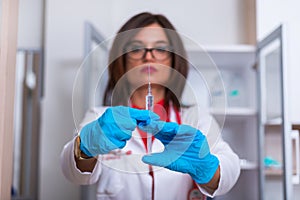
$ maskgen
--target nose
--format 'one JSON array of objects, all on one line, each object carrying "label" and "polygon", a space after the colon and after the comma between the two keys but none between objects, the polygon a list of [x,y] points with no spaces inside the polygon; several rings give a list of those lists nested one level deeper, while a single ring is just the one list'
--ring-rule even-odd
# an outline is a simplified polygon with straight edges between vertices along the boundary
[{"label": "nose", "polygon": [[155,59],[153,55],[152,51],[146,51],[144,56],[144,60],[154,60]]}]

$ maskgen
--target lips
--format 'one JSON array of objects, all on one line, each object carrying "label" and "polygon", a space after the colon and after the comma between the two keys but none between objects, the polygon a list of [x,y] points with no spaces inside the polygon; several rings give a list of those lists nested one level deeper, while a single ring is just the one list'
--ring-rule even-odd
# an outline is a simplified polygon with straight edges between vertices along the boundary
[{"label": "lips", "polygon": [[150,73],[150,74],[158,71],[157,70],[155,67],[151,66],[146,66],[142,68],[141,72],[144,73],[148,73],[146,74]]}]

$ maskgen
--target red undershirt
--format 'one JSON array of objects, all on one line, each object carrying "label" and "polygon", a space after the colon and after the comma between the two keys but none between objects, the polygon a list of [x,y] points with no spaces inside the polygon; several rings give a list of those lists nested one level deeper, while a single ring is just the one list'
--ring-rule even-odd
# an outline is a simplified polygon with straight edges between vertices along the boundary
[{"label": "red undershirt", "polygon": [[[167,109],[166,106],[164,104],[164,99],[162,99],[154,105],[153,112],[160,116],[160,120],[168,122],[170,122],[170,110],[169,106]],[[144,144],[146,151],[147,152],[148,152],[147,141],[147,133],[139,129],[138,130]],[[181,120],[178,109],[174,108],[174,111],[176,116],[176,120],[178,124],[181,124]],[[142,109],[142,108],[137,106],[133,104],[132,105],[133,108]],[[152,141],[154,140],[154,136],[152,136]]]}]

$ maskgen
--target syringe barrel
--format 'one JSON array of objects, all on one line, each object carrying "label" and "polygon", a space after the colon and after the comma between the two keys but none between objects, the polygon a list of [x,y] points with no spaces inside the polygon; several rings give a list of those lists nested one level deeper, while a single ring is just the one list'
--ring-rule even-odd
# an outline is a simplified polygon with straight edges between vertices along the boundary
[{"label": "syringe barrel", "polygon": [[153,111],[153,105],[154,101],[153,103],[154,99],[153,96],[148,94],[147,96],[146,94],[146,110],[150,110]]}]

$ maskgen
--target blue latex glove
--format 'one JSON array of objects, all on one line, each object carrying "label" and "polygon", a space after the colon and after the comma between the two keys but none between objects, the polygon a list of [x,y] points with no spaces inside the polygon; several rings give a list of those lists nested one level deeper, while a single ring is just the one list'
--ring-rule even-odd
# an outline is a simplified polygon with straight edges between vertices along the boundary
[{"label": "blue latex glove", "polygon": [[152,165],[160,166],[172,170],[184,173],[189,173],[193,180],[200,184],[204,184],[209,182],[215,173],[219,165],[219,161],[216,156],[212,155],[210,152],[209,146],[206,137],[198,130],[190,126],[186,125],[178,125],[177,123],[169,122],[157,121],[153,121],[148,126],[140,125],[139,124],[139,128],[143,130],[151,133],[164,144],[165,148],[163,152],[144,156],[142,159],[145,163]]},{"label": "blue latex glove", "polygon": [[130,139],[133,131],[138,124],[145,126],[149,124],[151,120],[159,120],[159,116],[152,112],[147,110],[140,110],[132,108],[120,106],[108,108],[103,115],[96,120],[84,126],[80,132],[80,148],[86,155],[91,157],[100,154],[105,154],[113,150],[118,148],[122,148],[126,145],[126,141]]}]

